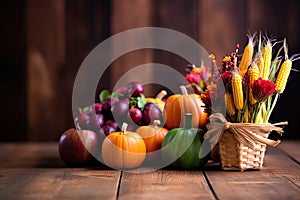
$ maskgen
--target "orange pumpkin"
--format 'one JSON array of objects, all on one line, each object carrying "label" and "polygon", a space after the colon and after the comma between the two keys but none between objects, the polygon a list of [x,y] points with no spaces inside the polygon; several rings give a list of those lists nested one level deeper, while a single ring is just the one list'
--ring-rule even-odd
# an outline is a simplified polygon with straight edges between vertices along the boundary
[{"label": "orange pumpkin", "polygon": [[111,167],[120,169],[124,169],[135,168],[141,165],[145,159],[146,153],[146,146],[141,136],[134,132],[127,132],[126,129],[128,125],[125,122],[122,127],[121,132],[115,132],[108,135],[105,139],[102,146],[102,157],[105,164]]},{"label": "orange pumpkin", "polygon": [[154,120],[153,125],[147,126],[142,126],[137,129],[136,132],[137,133],[142,137],[146,145],[146,148],[147,152],[152,152],[157,150],[161,148],[161,145],[163,140],[168,132],[169,131],[165,128],[157,126],[161,123],[160,122],[159,120]]},{"label": "orange pumpkin", "polygon": [[184,113],[192,113],[193,119],[193,127],[196,128],[200,128],[205,129],[206,124],[208,119],[208,114],[204,112],[204,104],[200,98],[200,96],[196,94],[188,94],[186,89],[185,86],[180,86],[180,87],[182,94],[177,94],[173,95],[168,98],[167,99],[165,105],[165,113],[166,117],[165,126],[170,130],[174,128],[182,127],[183,121]]}]

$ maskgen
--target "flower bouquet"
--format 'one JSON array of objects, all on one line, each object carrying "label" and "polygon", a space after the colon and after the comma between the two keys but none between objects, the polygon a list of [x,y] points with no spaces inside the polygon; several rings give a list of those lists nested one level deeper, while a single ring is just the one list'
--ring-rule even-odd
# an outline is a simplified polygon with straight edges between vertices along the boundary
[{"label": "flower bouquet", "polygon": [[[201,93],[201,99],[205,104],[206,110],[210,115],[210,121],[208,130],[205,137],[214,147],[214,151],[219,153],[222,169],[227,170],[237,169],[242,171],[248,169],[261,169],[266,149],[266,145],[275,146],[281,141],[268,139],[270,131],[275,131],[280,134],[284,131],[278,126],[287,124],[287,122],[272,124],[269,123],[269,119],[276,104],[279,96],[285,89],[290,72],[292,69],[292,62],[299,59],[299,55],[288,57],[287,45],[285,40],[281,42],[272,42],[267,38],[262,39],[261,34],[257,37],[253,36],[248,36],[248,43],[244,49],[242,56],[239,56],[239,44],[234,52],[223,58],[221,67],[216,67],[219,73],[207,70],[207,67],[193,67],[192,71],[186,75],[186,79],[196,92]],[[224,82],[225,95],[217,85],[218,80]],[[273,52],[277,44],[282,44],[275,53]],[[213,65],[217,65],[214,56],[211,56]],[[210,79],[214,79],[215,83],[210,83]],[[202,76],[204,71],[208,77]],[[222,105],[225,107],[222,113]]]}]

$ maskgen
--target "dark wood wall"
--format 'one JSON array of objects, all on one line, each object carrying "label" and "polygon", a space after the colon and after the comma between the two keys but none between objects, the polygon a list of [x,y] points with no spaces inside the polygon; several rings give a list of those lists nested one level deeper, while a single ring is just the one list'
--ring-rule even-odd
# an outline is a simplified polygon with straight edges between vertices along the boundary
[{"label": "dark wood wall", "polygon": [[25,3],[16,1],[0,1],[0,61],[1,72],[0,73],[0,86],[1,96],[0,100],[1,106],[1,113],[0,121],[2,133],[0,135],[0,140],[12,140],[14,139],[23,140],[27,138],[25,133],[26,125],[27,99],[26,101],[27,91],[26,84],[27,80],[26,75],[26,44],[25,21],[25,8],[24,10]]},{"label": "dark wood wall", "polygon": [[[279,39],[286,37],[289,44],[290,54],[300,53],[300,3],[296,0],[195,0],[70,0],[53,0],[49,1],[29,0],[1,0],[0,5],[0,22],[1,26],[0,39],[1,50],[0,57],[1,72],[0,79],[2,114],[0,118],[2,127],[0,140],[57,140],[62,131],[72,126],[71,100],[73,83],[81,63],[91,50],[98,44],[113,35],[132,28],[155,26],[170,28],[188,35],[201,43],[208,52],[214,52],[219,62],[224,55],[234,50],[236,43],[240,43],[243,48],[247,40],[246,34],[262,31]],[[183,67],[187,64],[185,60],[166,51],[152,50],[138,50],[122,56],[113,63],[101,80],[99,90],[103,88],[111,88],[122,74],[134,66],[151,62],[157,62],[171,66],[182,72]],[[297,104],[300,100],[299,73],[293,71],[287,90],[281,97],[276,109],[276,114],[271,118],[275,121],[289,120],[290,124],[286,129],[286,137],[299,138],[297,131],[300,127],[298,123],[300,108]],[[157,86],[147,87],[147,94],[152,95],[158,90]],[[300,68],[299,62],[294,62],[294,68]]]}]

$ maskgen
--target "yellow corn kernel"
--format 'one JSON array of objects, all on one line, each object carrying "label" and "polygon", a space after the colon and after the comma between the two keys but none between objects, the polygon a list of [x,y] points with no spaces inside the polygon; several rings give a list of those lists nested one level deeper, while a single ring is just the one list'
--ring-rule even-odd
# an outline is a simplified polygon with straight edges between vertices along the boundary
[{"label": "yellow corn kernel", "polygon": [[252,61],[253,53],[253,42],[252,37],[249,36],[249,40],[247,45],[244,50],[241,61],[239,65],[240,71],[240,75],[243,76],[247,72],[248,68],[250,65]]},{"label": "yellow corn kernel", "polygon": [[226,93],[225,96],[226,110],[228,114],[232,116],[234,115],[236,111],[233,98],[232,94],[228,93]]},{"label": "yellow corn kernel", "polygon": [[262,57],[264,61],[264,63],[263,67],[261,71],[261,75],[262,79],[267,80],[268,80],[270,68],[271,67],[272,53],[272,46],[270,41],[268,41],[266,45],[264,47],[262,53]]},{"label": "yellow corn kernel", "polygon": [[257,64],[259,71],[259,77],[262,77],[262,72],[264,65],[264,59],[261,57],[260,57],[257,62]]},{"label": "yellow corn kernel", "polygon": [[287,80],[289,76],[292,66],[292,61],[290,60],[285,60],[282,64],[279,71],[275,84],[277,93],[283,93],[284,90],[286,86]]},{"label": "yellow corn kernel", "polygon": [[232,77],[232,86],[233,96],[234,102],[236,109],[241,110],[243,107],[244,99],[243,95],[242,82],[242,78],[239,74],[235,73]]},{"label": "yellow corn kernel", "polygon": [[[249,81],[250,85],[252,83],[259,78],[259,69],[257,65],[253,65],[249,70]],[[252,105],[256,103],[257,102],[253,97],[252,90],[250,86],[249,91],[249,96],[250,104]]]}]

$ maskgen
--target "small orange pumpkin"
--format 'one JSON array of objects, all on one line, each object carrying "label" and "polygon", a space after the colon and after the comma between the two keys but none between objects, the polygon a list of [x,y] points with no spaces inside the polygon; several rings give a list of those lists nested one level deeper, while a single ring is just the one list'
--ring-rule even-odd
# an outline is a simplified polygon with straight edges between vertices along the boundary
[{"label": "small orange pumpkin", "polygon": [[152,152],[157,150],[161,148],[161,146],[162,142],[166,135],[169,131],[165,128],[157,126],[161,123],[160,122],[159,120],[154,120],[153,125],[147,126],[142,126],[137,129],[136,132],[137,133],[142,137],[146,145],[146,148],[147,152]]},{"label": "small orange pumpkin", "polygon": [[102,157],[105,164],[111,167],[120,169],[124,169],[135,168],[141,165],[145,159],[146,153],[146,146],[144,141],[140,135],[134,132],[127,132],[126,129],[129,124],[123,123],[122,127],[121,132],[115,132],[108,135],[105,139],[102,146]]},{"label": "small orange pumpkin", "polygon": [[204,112],[204,104],[200,98],[200,96],[196,94],[188,94],[185,86],[180,86],[181,92],[183,94],[175,94],[167,98],[165,105],[165,113],[166,117],[165,125],[169,130],[180,127],[183,123],[184,112],[185,113],[191,113],[193,117],[193,127],[196,128],[200,128],[205,129],[206,124],[208,119],[208,114]]}]

